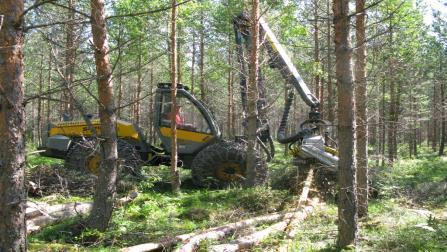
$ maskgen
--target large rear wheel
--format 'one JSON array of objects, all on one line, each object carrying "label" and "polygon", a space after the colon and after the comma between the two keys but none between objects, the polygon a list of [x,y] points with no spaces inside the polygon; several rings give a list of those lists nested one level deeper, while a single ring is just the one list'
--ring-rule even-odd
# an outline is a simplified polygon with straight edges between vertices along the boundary
[{"label": "large rear wheel", "polygon": [[[201,151],[194,159],[192,165],[192,177],[193,181],[197,186],[214,187],[224,187],[233,184],[241,184],[245,183],[246,177],[246,145],[241,143],[222,141],[209,146]],[[258,152],[257,156],[256,173],[255,181],[258,186],[266,182],[268,175],[267,166],[265,161]]]},{"label": "large rear wheel", "polygon": [[[83,171],[87,171],[96,175],[99,175],[99,168],[101,164],[100,149],[98,142],[92,139],[84,139],[86,140],[74,141],[67,154],[65,161],[65,168]],[[139,175],[139,171],[142,164],[143,163],[139,154],[135,147],[126,141],[119,138],[118,143],[118,157],[121,162],[121,171],[126,174]]]}]

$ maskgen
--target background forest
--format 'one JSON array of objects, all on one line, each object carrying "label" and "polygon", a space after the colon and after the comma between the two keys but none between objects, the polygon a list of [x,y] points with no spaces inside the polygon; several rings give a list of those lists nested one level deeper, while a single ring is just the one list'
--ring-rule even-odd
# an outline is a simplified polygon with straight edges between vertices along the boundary
[{"label": "background forest", "polygon": [[[355,19],[362,14],[354,10],[355,2],[351,3],[351,35],[354,60],[358,48],[366,44],[366,101],[355,100],[355,104],[366,103],[367,147],[370,184],[370,202],[368,216],[360,221],[357,249],[361,251],[442,251],[447,249],[447,162],[445,155],[446,130],[447,30],[447,6],[435,1],[378,0],[365,2],[366,36],[363,43],[358,44]],[[25,75],[26,171],[30,202],[50,205],[92,201],[95,175],[73,173],[64,169],[63,161],[39,156],[37,147],[41,145],[50,123],[70,119],[81,120],[86,113],[98,118],[99,104],[95,52],[90,22],[90,0],[44,1],[26,1],[24,56]],[[121,181],[117,189],[119,195],[136,195],[115,209],[109,230],[78,229],[79,216],[34,231],[27,237],[31,251],[113,251],[143,243],[164,244],[186,234],[258,216],[293,211],[300,196],[290,188],[297,173],[293,158],[285,146],[275,143],[279,153],[269,165],[270,173],[268,187],[256,188],[229,187],[225,190],[198,189],[191,184],[189,171],[181,169],[182,195],[172,194],[169,189],[169,167],[143,167],[143,173],[150,179]],[[160,145],[154,126],[155,92],[158,83],[171,83],[171,0],[117,0],[106,1],[105,10],[117,118],[140,125],[151,144]],[[216,118],[225,140],[244,134],[239,80],[239,68],[232,20],[243,10],[252,10],[249,1],[227,0],[187,0],[178,2],[177,35],[177,82],[190,87],[190,92],[208,106]],[[287,51],[304,80],[321,102],[321,114],[333,127],[332,136],[337,139],[338,112],[333,10],[332,0],[260,0],[260,12]],[[310,189],[310,196],[315,204],[292,233],[277,233],[249,246],[255,251],[307,251],[336,249],[337,222],[336,187],[333,183],[331,189],[318,192],[316,188]],[[259,61],[267,91],[267,114],[273,136],[277,132],[286,98],[290,88],[278,72],[268,66],[269,60],[265,51],[260,50]],[[218,251],[218,244],[227,244],[266,227],[261,225],[248,230],[232,232],[232,236],[221,242],[202,240],[193,248],[201,251]],[[287,131],[293,134],[308,115],[310,109],[299,99],[294,101]]]},{"label": "background forest", "polygon": [[[443,138],[444,98],[445,32],[445,15],[435,9],[430,24],[423,21],[430,11],[424,2],[398,1],[382,1],[368,9],[367,26],[368,63],[367,67],[370,152],[374,160],[383,164],[398,157],[416,155],[422,142],[443,154]],[[82,1],[69,1],[77,11],[72,12],[55,4],[42,5],[27,16],[28,30],[25,53],[27,108],[27,140],[33,143],[38,143],[44,125],[48,122],[62,120],[65,112],[71,117],[80,119],[79,113],[63,91],[62,80],[67,81],[77,100],[89,114],[97,114],[95,71],[89,26],[85,16],[89,11],[89,4]],[[181,5],[178,22],[178,81],[192,88],[191,92],[207,104],[216,116],[225,135],[229,137],[242,134],[240,99],[238,81],[238,69],[235,53],[234,33],[231,20],[245,7],[242,1],[192,1]],[[152,142],[157,140],[152,126],[153,96],[157,83],[170,82],[169,51],[169,16],[164,8],[170,4],[165,1],[115,1],[107,6],[109,34],[118,117],[142,125]],[[306,82],[322,100],[324,118],[336,124],[336,91],[334,75],[335,60],[331,27],[331,6],[329,2],[311,1],[266,1],[262,9],[265,17],[287,50]],[[284,102],[284,82],[277,72],[269,69],[265,62],[261,62],[267,84],[269,105],[268,116],[272,122],[272,132],[276,132]],[[294,105],[292,121],[298,124],[307,113],[306,106],[298,103]],[[67,14],[72,18],[67,23]],[[289,125],[293,130],[297,125]]]}]

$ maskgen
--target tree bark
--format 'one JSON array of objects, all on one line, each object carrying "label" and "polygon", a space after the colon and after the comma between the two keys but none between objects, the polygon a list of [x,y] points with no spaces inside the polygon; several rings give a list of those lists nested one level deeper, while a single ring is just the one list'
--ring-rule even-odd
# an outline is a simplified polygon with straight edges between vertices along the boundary
[{"label": "tree bark", "polygon": [[380,147],[381,161],[381,166],[385,166],[385,155],[386,135],[386,124],[385,120],[386,110],[385,98],[386,94],[386,83],[385,78],[382,82],[381,99],[382,97],[381,102],[380,117],[379,119],[381,131],[380,134],[380,144],[379,142]]},{"label": "tree bark", "polygon": [[[68,20],[70,20],[66,25],[66,36],[65,71],[64,81],[67,82],[67,89],[70,89],[72,86],[74,81],[75,61],[76,54],[75,39],[75,24],[74,20],[75,16],[74,8],[75,0],[68,0]],[[63,112],[68,118],[73,119],[73,103],[66,91],[64,91],[64,110]]]},{"label": "tree bark", "polygon": [[[332,56],[333,52],[331,49],[331,32],[332,28],[331,23],[328,19],[327,26],[327,38],[326,36],[327,44],[327,100],[328,98],[327,105],[328,116],[327,119],[332,123],[334,123],[335,117],[335,113],[334,96],[335,92],[332,81]],[[331,13],[330,12],[330,0],[327,0],[327,16],[329,17]]]},{"label": "tree bark", "polygon": [[[118,73],[117,79],[118,81],[118,88],[117,107],[117,117],[121,119],[121,114],[122,108],[121,108],[123,92],[123,86],[122,81],[123,69],[122,58],[119,58],[117,63]],[[118,55],[122,56],[122,35],[123,29],[119,23],[118,32],[117,45]]]},{"label": "tree bark", "polygon": [[234,78],[234,74],[232,66],[233,66],[233,54],[231,34],[229,36],[228,54],[227,58],[228,70],[227,82],[228,96],[228,100],[227,121],[227,136],[230,138],[234,137],[235,134],[234,129],[234,92],[233,88]]},{"label": "tree bark", "polygon": [[352,72],[352,52],[350,34],[349,1],[343,0],[334,0],[333,5],[335,32],[336,66],[336,74],[338,90],[338,128],[339,148],[340,152],[338,182],[339,191],[338,208],[338,245],[341,249],[351,244],[355,245],[357,240],[357,205],[355,179],[355,169],[354,150],[355,142],[353,126],[354,127],[353,77]]},{"label": "tree bark", "polygon": [[[140,123],[141,109],[141,103],[140,99],[142,87],[142,70],[143,72],[142,65],[142,57],[143,57],[142,53],[139,53],[137,57],[138,57],[137,65],[138,70],[137,71],[137,81],[135,97],[134,104],[134,120],[137,125],[141,124]],[[142,50],[141,45],[142,41],[140,39],[140,42],[138,46],[140,52]]]},{"label": "tree bark", "polygon": [[257,127],[258,113],[257,109],[258,93],[258,88],[257,84],[259,76],[259,57],[258,53],[259,49],[259,0],[252,0],[251,27],[250,68],[249,69],[248,95],[247,110],[247,153],[246,172],[247,178],[246,182],[247,186],[255,186],[256,168],[256,153]]},{"label": "tree bark", "polygon": [[91,0],[91,23],[94,47],[95,47],[95,58],[99,99],[99,111],[101,135],[101,164],[94,197],[94,201],[88,223],[89,227],[103,231],[107,229],[113,210],[113,205],[116,195],[116,183],[118,168],[117,157],[118,159],[117,149],[116,120],[111,66],[109,58],[109,50],[106,25],[104,0]]},{"label": "tree bark", "polygon": [[437,88],[436,81],[434,81],[433,84],[433,89],[432,108],[432,119],[433,123],[432,124],[433,129],[432,134],[432,148],[433,152],[436,151],[437,147],[439,133],[438,135],[438,122],[437,117],[438,119],[437,110],[438,105],[437,94]]},{"label": "tree bark", "polygon": [[[51,45],[49,45],[49,50],[48,75],[48,89],[46,90],[50,91],[52,87],[52,68],[53,58]],[[51,103],[52,95],[50,92],[48,95],[47,105],[46,118],[46,123],[49,124],[51,119]]]},{"label": "tree bark", "polygon": [[358,210],[358,216],[361,218],[367,216],[368,210],[368,154],[367,150],[368,144],[368,126],[367,103],[367,93],[366,70],[366,38],[365,29],[366,29],[364,8],[365,6],[365,0],[356,0],[356,13],[362,13],[356,16],[356,47],[355,82],[356,130],[356,158],[357,170],[356,174],[357,184]]},{"label": "tree bark", "polygon": [[[323,100],[323,87],[321,82],[320,69],[321,68],[320,53],[319,35],[318,10],[319,6],[318,5],[318,0],[314,0],[314,63],[316,66],[316,72],[314,77],[315,83],[315,88],[316,92],[315,93],[320,102],[321,109],[322,108],[324,107]],[[323,110],[320,111],[322,117],[323,113]]]},{"label": "tree bark", "polygon": [[195,73],[196,49],[196,35],[193,31],[192,42],[192,51],[191,68],[191,94],[193,94],[194,96],[195,78]]},{"label": "tree bark", "polygon": [[26,194],[24,185],[25,173],[25,128],[24,117],[25,113],[23,105],[24,91],[24,73],[23,50],[24,37],[23,30],[23,24],[24,0],[2,0],[0,3],[0,13],[4,14],[3,26],[0,30],[0,150],[0,251],[26,251],[26,235],[25,212]]},{"label": "tree bark", "polygon": [[438,154],[440,156],[444,155],[445,142],[447,137],[446,136],[446,110],[445,105],[446,107],[445,98],[445,86],[443,82],[442,82],[440,86],[440,93],[441,113],[441,136],[439,149]]},{"label": "tree bark", "polygon": [[204,35],[205,37],[204,29],[205,31],[204,22],[204,15],[202,10],[200,25],[201,25],[200,36],[199,48],[200,52],[199,69],[200,81],[201,101],[205,103],[206,104],[207,103],[206,99],[205,84],[204,62],[205,56],[205,40]]},{"label": "tree bark", "polygon": [[[172,112],[176,111],[177,103],[176,105],[177,87],[177,38],[176,34],[177,22],[177,0],[172,0],[171,19],[171,82],[171,103],[172,101],[171,110]],[[178,155],[177,154],[177,126],[176,121],[174,116],[171,120],[172,141],[171,158],[171,182],[172,190],[175,194],[180,192],[180,175],[179,170],[177,166]]]},{"label": "tree bark", "polygon": [[44,56],[42,53],[40,61],[39,78],[38,95],[38,99],[37,104],[38,102],[37,109],[37,142],[38,146],[42,146],[42,130],[43,124],[42,120],[43,106],[42,98],[43,86],[43,64]]}]

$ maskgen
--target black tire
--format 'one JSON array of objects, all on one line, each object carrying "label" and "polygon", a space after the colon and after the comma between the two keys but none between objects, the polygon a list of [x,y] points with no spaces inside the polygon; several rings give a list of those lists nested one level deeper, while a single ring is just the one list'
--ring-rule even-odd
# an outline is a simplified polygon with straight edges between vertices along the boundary
[{"label": "black tire", "polygon": [[[67,154],[65,161],[65,168],[89,172],[98,175],[100,162],[99,156],[100,154],[100,148],[96,141],[92,139],[85,139],[87,140],[74,141]],[[140,175],[140,168],[143,163],[139,154],[133,145],[119,138],[118,143],[118,157],[121,162],[121,171],[126,174]]]},{"label": "black tire", "polygon": [[89,139],[84,140],[78,140],[73,142],[69,150],[65,159],[65,168],[72,170],[76,170],[85,172],[89,172],[96,173],[92,171],[89,171],[87,163],[88,163],[90,159],[95,157],[95,156],[99,155],[99,146],[96,141]]},{"label": "black tire", "polygon": [[[196,155],[192,164],[192,179],[195,185],[205,187],[225,187],[232,184],[242,184],[245,182],[246,168],[246,145],[241,143],[222,141],[207,147]],[[266,182],[268,175],[268,169],[265,161],[258,152],[257,159],[255,185],[261,185]]]},{"label": "black tire", "polygon": [[135,148],[133,145],[126,141],[119,139],[118,142],[118,156],[122,163],[121,163],[120,167],[122,172],[126,174],[130,174],[134,176],[141,176],[141,167],[143,163],[140,154]]}]

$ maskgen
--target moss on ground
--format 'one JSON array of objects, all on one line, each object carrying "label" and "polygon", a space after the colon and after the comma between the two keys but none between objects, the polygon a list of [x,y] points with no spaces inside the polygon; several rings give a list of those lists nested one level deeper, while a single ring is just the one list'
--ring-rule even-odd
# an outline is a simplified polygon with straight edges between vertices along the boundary
[{"label": "moss on ground", "polygon": [[[152,174],[149,180],[137,182],[131,188],[140,192],[139,197],[128,205],[117,209],[114,213],[110,229],[103,233],[92,230],[77,231],[79,220],[73,219],[46,228],[41,232],[29,237],[30,251],[115,251],[122,247],[148,242],[156,242],[168,237],[201,230],[211,227],[275,211],[290,209],[295,198],[286,190],[280,186],[266,188],[246,189],[234,187],[223,190],[210,190],[193,188],[188,171],[183,171],[183,192],[179,195],[170,194],[169,173],[168,167],[146,168],[146,174]],[[415,159],[399,160],[393,168],[377,168],[375,184],[378,190],[378,198],[371,201],[369,208],[369,218],[361,221],[358,250],[365,251],[447,251],[447,217],[446,194],[442,194],[442,187],[447,175],[447,159],[429,155]],[[285,247],[290,251],[334,251],[337,237],[337,208],[333,200],[326,203],[298,226],[299,231],[292,240],[280,234],[270,237],[252,251],[276,251],[279,246]],[[291,171],[290,158],[281,154],[272,162],[272,182],[276,179],[277,185],[281,185],[281,178]],[[38,199],[49,202],[85,201],[91,198],[70,195],[78,198],[64,196]],[[215,242],[204,242],[201,246],[201,251],[206,251]]]}]

